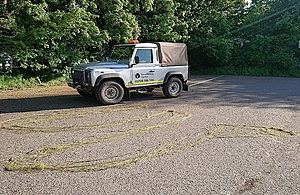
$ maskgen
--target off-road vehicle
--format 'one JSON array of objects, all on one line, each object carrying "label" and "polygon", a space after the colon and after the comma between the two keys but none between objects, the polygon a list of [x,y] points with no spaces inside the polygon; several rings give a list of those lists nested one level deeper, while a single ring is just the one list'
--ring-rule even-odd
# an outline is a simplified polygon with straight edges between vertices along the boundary
[{"label": "off-road vehicle", "polygon": [[117,104],[126,96],[130,98],[130,91],[132,90],[145,91],[150,92],[156,88],[162,87],[163,92],[166,97],[173,98],[179,96],[183,90],[189,91],[187,83],[188,77],[188,63],[187,48],[186,44],[182,43],[157,42],[153,43],[142,43],[134,42],[132,43],[115,45],[112,50],[110,57],[104,62],[93,62],[86,64],[81,64],[72,68],[71,75],[68,85],[76,89],[81,96],[95,96],[100,103],[105,104]]}]

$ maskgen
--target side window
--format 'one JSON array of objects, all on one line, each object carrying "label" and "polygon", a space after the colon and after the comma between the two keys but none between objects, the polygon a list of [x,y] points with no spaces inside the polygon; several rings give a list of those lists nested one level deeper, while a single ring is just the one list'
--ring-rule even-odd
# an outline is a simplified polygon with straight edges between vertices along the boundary
[{"label": "side window", "polygon": [[136,56],[140,57],[139,58],[139,62],[142,63],[152,63],[153,61],[152,53],[152,49],[138,49],[136,53]]}]

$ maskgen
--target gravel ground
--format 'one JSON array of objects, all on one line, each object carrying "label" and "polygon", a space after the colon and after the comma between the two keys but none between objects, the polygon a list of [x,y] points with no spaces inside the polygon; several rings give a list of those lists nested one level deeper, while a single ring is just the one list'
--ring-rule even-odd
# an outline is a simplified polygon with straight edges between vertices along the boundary
[{"label": "gravel ground", "polygon": [[0,156],[0,194],[206,194],[300,194],[300,138],[300,78],[242,77],[225,76],[216,78],[193,76],[190,81],[191,87],[189,92],[184,92],[180,97],[173,99],[166,99],[159,89],[150,94],[132,94],[132,100],[111,106],[102,106],[93,98],[82,98],[71,88],[64,86],[0,92],[0,135],[1,139]]}]

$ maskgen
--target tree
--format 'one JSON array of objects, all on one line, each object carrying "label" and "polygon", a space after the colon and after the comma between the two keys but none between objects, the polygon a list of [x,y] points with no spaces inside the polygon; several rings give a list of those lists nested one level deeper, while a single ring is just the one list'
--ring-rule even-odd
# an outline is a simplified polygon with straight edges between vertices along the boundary
[{"label": "tree", "polygon": [[8,41],[6,41],[13,38],[16,36],[12,31],[13,28],[16,27],[16,24],[14,16],[20,9],[24,4],[22,3],[24,2],[17,2],[17,4],[16,6],[12,6],[11,3],[8,3],[7,0],[2,0],[4,1],[0,1],[0,52],[6,52],[4,51],[5,49],[4,48]]},{"label": "tree", "polygon": [[176,1],[172,0],[157,0],[153,6],[151,10],[139,12],[136,12],[139,22],[141,29],[141,35],[140,39],[143,41],[168,41],[172,42],[179,41],[186,41],[188,35],[187,28],[187,24],[185,20],[180,20],[178,10],[179,5]]},{"label": "tree", "polygon": [[241,24],[244,19],[244,15],[245,2],[242,0],[224,1],[220,0],[216,1],[211,1],[203,0],[201,1],[196,1],[190,2],[190,9],[186,16],[187,18],[189,29],[189,46],[191,50],[190,55],[190,61],[192,65],[200,67],[223,66],[228,64],[230,59],[233,46],[233,42],[230,36],[231,35],[230,31],[236,26]]},{"label": "tree", "polygon": [[298,43],[300,35],[300,14],[299,1],[295,0],[283,0],[285,1],[273,0],[265,1],[258,0],[252,1],[252,5],[248,11],[248,19],[245,23],[245,27],[235,33],[235,36],[241,37],[248,42],[242,46],[244,47],[236,46],[233,55],[233,65],[240,66],[255,66],[266,67],[270,75],[274,75],[274,71],[279,72],[286,72],[295,66],[299,60],[300,56],[299,54]]},{"label": "tree", "polygon": [[[236,66],[240,65],[251,66],[261,64],[258,60],[261,53],[267,51],[274,53],[273,58],[293,64],[299,56],[299,50],[294,46],[299,38],[299,10],[300,4],[298,0],[252,0],[251,6],[247,7],[244,0],[197,0],[193,1],[185,0],[91,0],[14,0],[10,1],[2,0],[0,4],[0,39],[1,53],[8,53],[12,55],[16,63],[27,70],[45,70],[53,72],[61,71],[66,67],[86,61],[102,60],[108,53],[112,45],[125,42],[129,39],[138,39],[142,41],[157,41],[186,42],[189,47],[190,64],[197,68],[231,65]],[[268,44],[285,44],[286,48],[277,48]],[[264,63],[276,63],[270,59]],[[262,52],[260,48],[264,48]]]},{"label": "tree", "polygon": [[[28,1],[24,1],[23,7],[19,7],[19,12],[15,13],[12,17],[16,25],[10,30],[15,36],[11,39],[6,41],[4,49],[12,55],[19,66],[29,70],[49,70],[53,72],[63,70],[65,66],[69,66],[84,61],[89,61],[99,51],[103,50],[102,45],[109,41],[108,33],[104,30],[100,31],[95,22],[96,16],[87,11],[84,7],[74,1],[68,3],[60,2],[58,6],[58,1],[50,1],[49,5],[46,1],[40,1],[37,3],[32,3]],[[10,8],[15,9],[17,2],[11,1]],[[48,6],[54,4],[62,9],[58,9]]]}]

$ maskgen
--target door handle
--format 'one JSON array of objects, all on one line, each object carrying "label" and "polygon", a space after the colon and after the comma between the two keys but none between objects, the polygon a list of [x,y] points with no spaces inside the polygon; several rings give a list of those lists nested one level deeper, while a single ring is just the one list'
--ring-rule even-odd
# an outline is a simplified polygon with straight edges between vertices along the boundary
[{"label": "door handle", "polygon": [[148,71],[152,73],[156,71],[153,70]]}]

